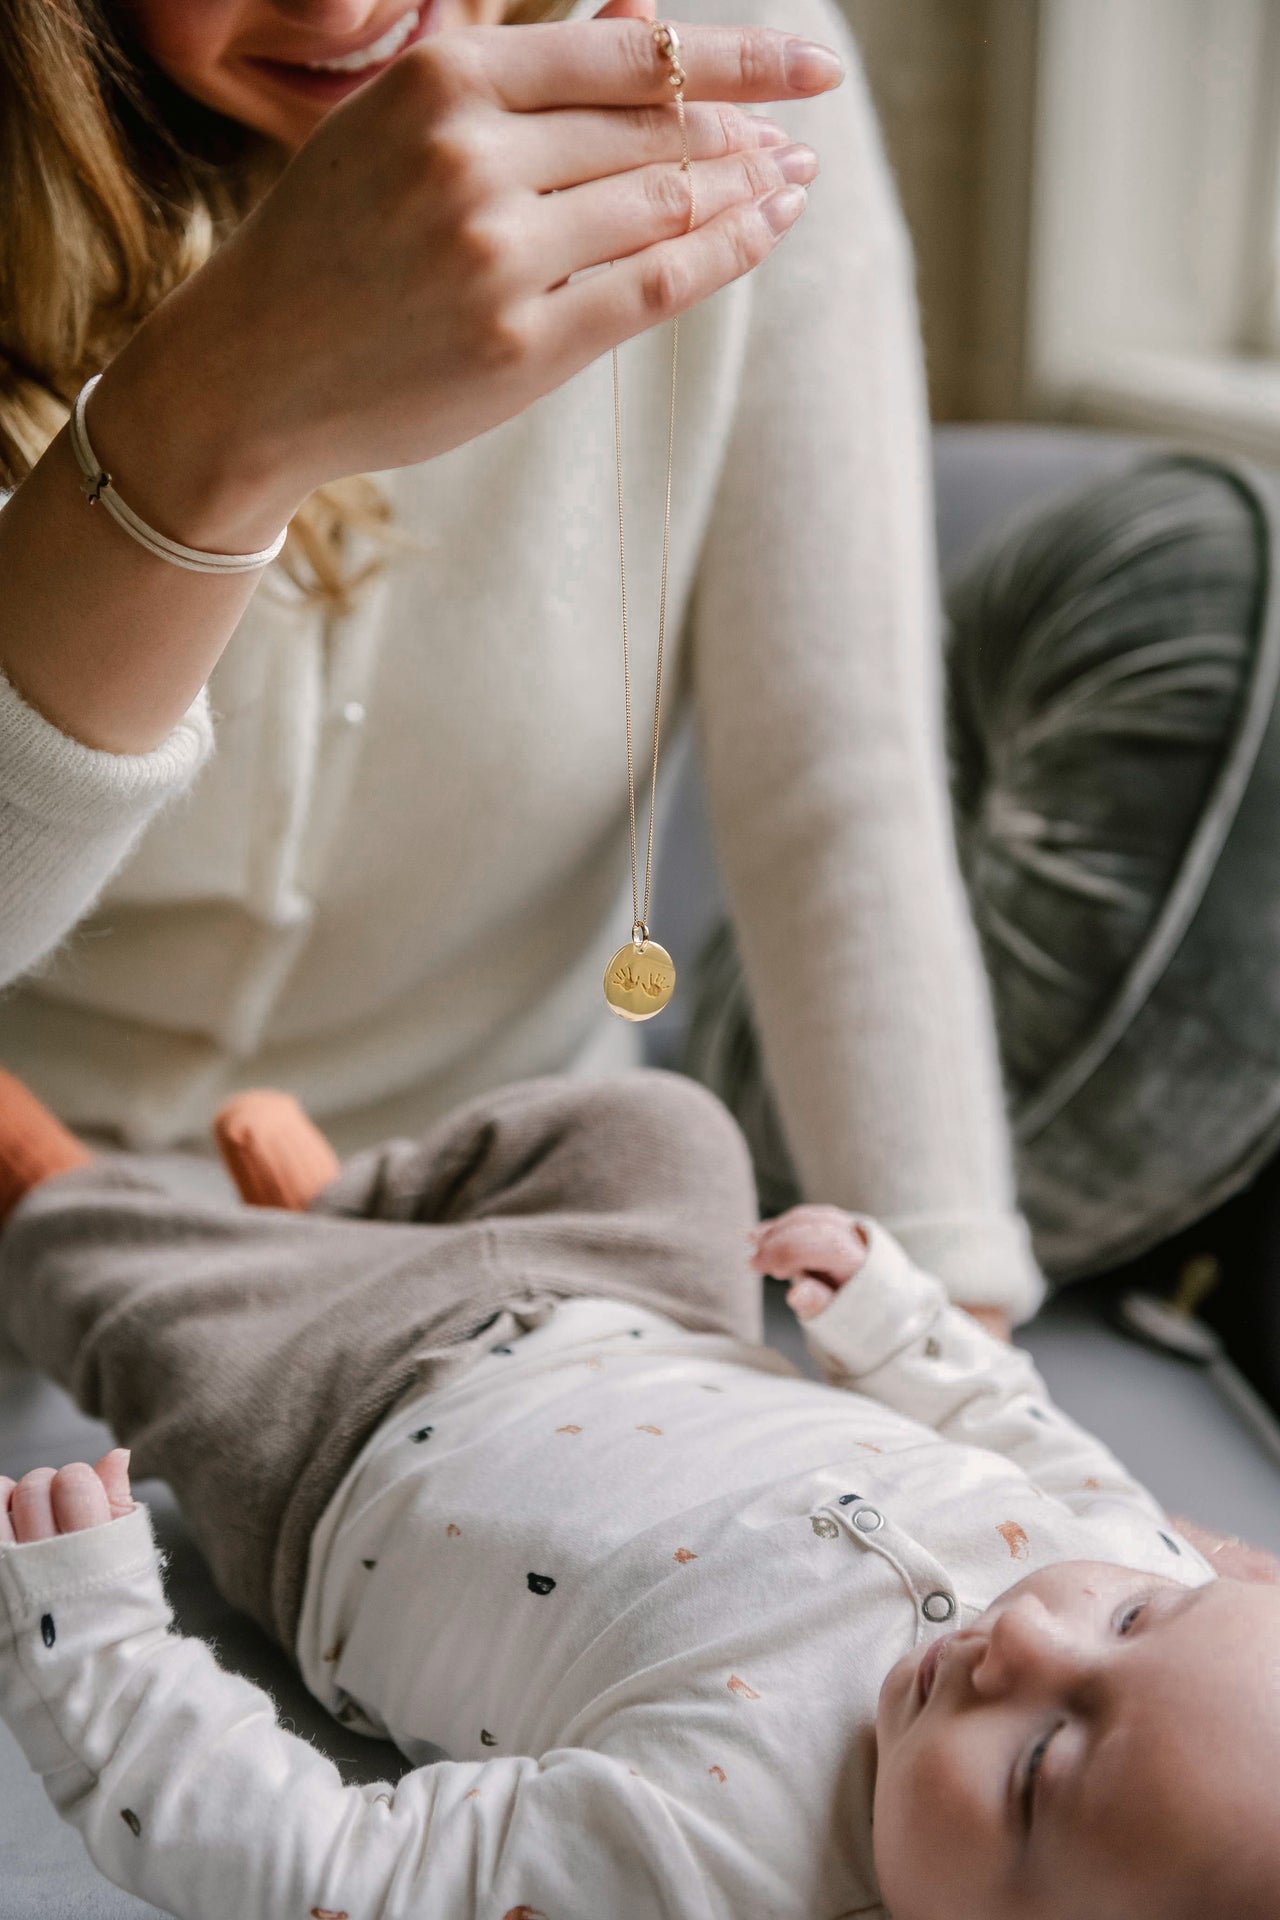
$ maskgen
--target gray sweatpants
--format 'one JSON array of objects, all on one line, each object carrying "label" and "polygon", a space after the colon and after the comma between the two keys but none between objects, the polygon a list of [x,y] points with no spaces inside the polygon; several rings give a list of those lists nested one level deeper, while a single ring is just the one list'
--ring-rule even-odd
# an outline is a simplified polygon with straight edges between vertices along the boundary
[{"label": "gray sweatpants", "polygon": [[398,1400],[459,1363],[459,1344],[513,1301],[604,1294],[668,1313],[688,1328],[762,1338],[761,1288],[748,1267],[745,1233],[757,1216],[749,1153],[736,1124],[716,1098],[682,1075],[644,1069],[598,1082],[549,1075],[479,1097],[414,1141],[396,1140],[354,1156],[305,1214],[189,1201],[121,1158],[49,1180],[23,1200],[0,1240],[0,1316],[13,1343],[133,1450],[133,1472],[170,1482],[221,1591],[293,1653],[311,1535],[328,1500],[374,1427]]}]

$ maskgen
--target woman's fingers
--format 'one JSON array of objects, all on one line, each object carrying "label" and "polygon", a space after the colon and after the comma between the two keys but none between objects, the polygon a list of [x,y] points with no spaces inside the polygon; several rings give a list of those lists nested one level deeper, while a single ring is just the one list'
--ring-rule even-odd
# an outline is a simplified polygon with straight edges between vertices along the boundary
[{"label": "woman's fingers", "polygon": [[0,1544],[14,1543],[15,1536],[9,1510],[11,1497],[14,1490],[15,1482],[6,1476],[0,1476]]},{"label": "woman's fingers", "polygon": [[[563,284],[572,274],[607,261],[618,261],[663,239],[689,233],[690,181],[680,166],[665,162],[606,180],[596,180],[541,201],[538,218],[527,223],[520,244],[528,250],[529,272],[543,271],[549,289]],[[761,149],[729,159],[692,163],[695,233],[718,215],[786,187],[791,180],[805,186],[817,174],[817,157],[807,146],[775,150]]]},{"label": "woman's fingers", "polygon": [[136,1502],[132,1499],[128,1470],[131,1455],[126,1448],[112,1449],[96,1463],[94,1470],[105,1491],[109,1505],[111,1518],[118,1518],[132,1511]]},{"label": "woman's fingers", "polygon": [[[605,110],[569,109],[556,113],[509,116],[504,125],[504,155],[509,155],[508,178],[541,192],[559,191],[656,163],[680,163],[683,155],[678,115],[672,104],[655,107]],[[725,103],[689,103],[684,114],[690,161],[726,159],[736,154],[787,144],[789,136],[776,122]]]},{"label": "woman's fingers", "polygon": [[52,1537],[58,1532],[52,1508],[51,1489],[56,1472],[54,1468],[37,1468],[24,1475],[13,1490],[10,1501],[10,1513],[15,1541],[21,1543]]},{"label": "woman's fingers", "polygon": [[62,1468],[54,1475],[50,1489],[52,1515],[59,1533],[68,1533],[107,1523],[112,1517],[106,1490],[94,1468],[83,1462],[76,1462]]},{"label": "woman's fingers", "polygon": [[[655,43],[650,21],[613,18],[474,28],[431,35],[401,57],[396,69],[410,62],[431,63],[447,77],[451,70],[507,111],[532,111],[569,106],[644,106],[672,100],[670,61]],[[759,26],[722,26],[674,22],[686,100],[762,102],[811,97],[842,83],[845,71],[835,51],[776,29]]]},{"label": "woman's fingers", "polygon": [[553,384],[618,344],[683,313],[764,261],[801,214],[807,197],[803,186],[791,186],[767,196],[763,201],[742,201],[680,237],[660,240],[602,270],[555,287],[527,311],[526,329],[534,358],[550,362],[556,344],[571,357]]}]

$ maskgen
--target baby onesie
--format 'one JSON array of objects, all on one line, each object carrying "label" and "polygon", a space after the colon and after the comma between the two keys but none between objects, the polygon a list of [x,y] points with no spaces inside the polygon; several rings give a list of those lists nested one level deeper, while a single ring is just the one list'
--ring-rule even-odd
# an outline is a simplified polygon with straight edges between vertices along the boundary
[{"label": "baby onesie", "polygon": [[782,1356],[609,1300],[566,1301],[520,1338],[504,1338],[460,1381],[394,1407],[335,1492],[314,1535],[297,1650],[307,1685],[351,1728],[391,1737],[416,1767],[396,1784],[343,1788],[333,1764],[279,1726],[265,1694],[218,1669],[207,1647],[171,1633],[144,1509],[103,1529],[0,1551],[0,1705],[55,1801],[109,1877],[187,1920],[346,1916],[351,1920],[525,1920],[613,1914],[629,1920],[832,1920],[881,1913],[870,1820],[876,1705],[888,1669],[920,1643],[969,1623],[1026,1572],[1061,1559],[1105,1559],[1198,1587],[1215,1573],[1111,1452],[1055,1407],[1029,1355],[988,1335],[872,1221],[866,1266],[804,1330],[827,1383],[805,1379]]}]

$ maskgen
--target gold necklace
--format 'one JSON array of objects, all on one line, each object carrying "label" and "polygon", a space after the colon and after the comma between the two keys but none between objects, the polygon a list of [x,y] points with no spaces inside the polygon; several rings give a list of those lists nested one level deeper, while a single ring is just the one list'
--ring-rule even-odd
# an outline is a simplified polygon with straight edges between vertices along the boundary
[{"label": "gold necklace", "polygon": [[[634,768],[632,747],[631,696],[625,582],[621,429],[617,348],[612,351],[622,613],[622,636],[633,909],[631,940],[612,956],[603,976],[606,1002],[623,1019],[642,1022],[655,1016],[669,1003],[677,974],[670,953],[650,936],[648,919],[652,873],[665,621],[679,316],[674,318],[667,480],[660,596],[648,837],[643,898],[639,895]],[[691,189],[688,232],[695,226],[694,187],[687,140],[683,88],[687,76],[680,61],[680,45],[675,29],[665,22],[650,22],[655,45],[670,60],[669,80],[677,107],[683,151],[682,167]]]}]

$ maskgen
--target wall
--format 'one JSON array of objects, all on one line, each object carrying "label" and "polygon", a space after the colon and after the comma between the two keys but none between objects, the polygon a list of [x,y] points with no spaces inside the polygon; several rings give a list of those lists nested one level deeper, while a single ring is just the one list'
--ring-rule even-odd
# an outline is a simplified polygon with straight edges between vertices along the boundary
[{"label": "wall", "polygon": [[915,248],[933,413],[937,419],[1009,416],[1019,413],[1026,268],[1025,256],[1036,0],[839,0],[859,43]]}]

